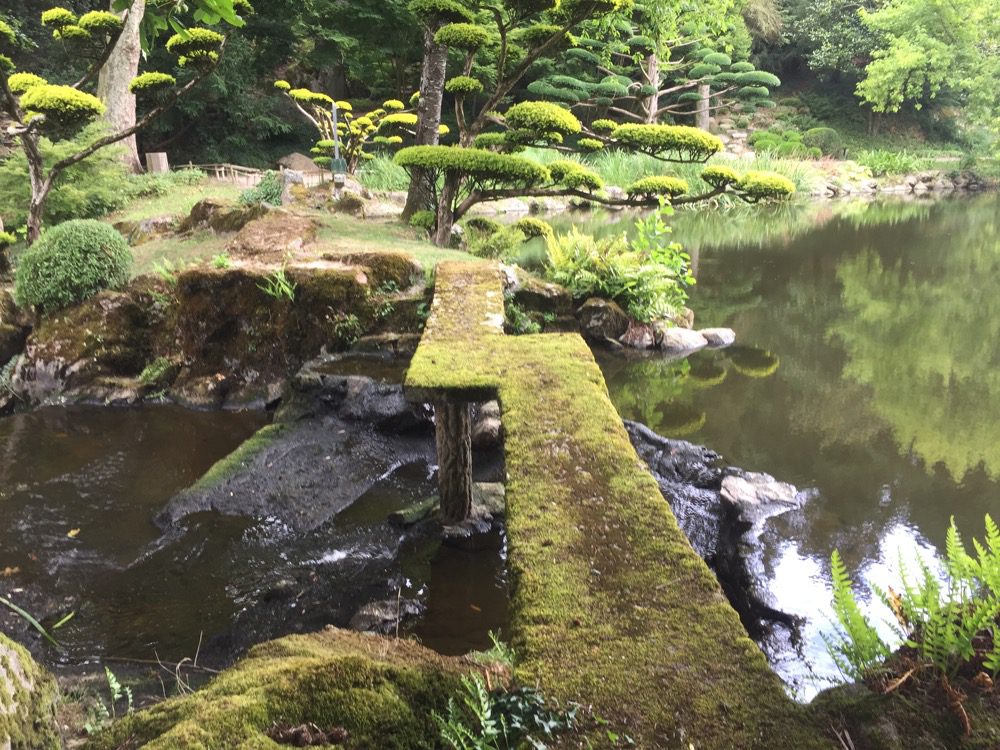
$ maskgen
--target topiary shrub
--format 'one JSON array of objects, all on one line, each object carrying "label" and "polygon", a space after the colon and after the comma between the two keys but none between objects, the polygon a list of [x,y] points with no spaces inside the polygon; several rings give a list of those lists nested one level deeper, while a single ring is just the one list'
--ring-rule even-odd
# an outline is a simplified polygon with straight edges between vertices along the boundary
[{"label": "topiary shrub", "polygon": [[612,134],[615,141],[628,148],[662,158],[666,155],[683,156],[685,160],[702,161],[723,150],[723,144],[719,138],[700,129],[688,126],[627,124],[618,127]]},{"label": "topiary shrub", "polygon": [[752,171],[745,174],[735,186],[745,200],[752,202],[757,202],[765,200],[780,200],[790,197],[796,190],[795,184],[786,177],[773,173]]},{"label": "topiary shrub", "polygon": [[445,92],[458,96],[463,96],[481,93],[484,89],[483,84],[474,78],[462,75],[451,78],[445,83]]},{"label": "topiary shrub", "polygon": [[835,129],[827,127],[817,127],[806,131],[803,135],[802,141],[805,146],[812,148],[818,148],[822,154],[831,156],[838,155],[843,151],[844,145],[842,137]]},{"label": "topiary shrub", "polygon": [[602,190],[604,186],[604,181],[597,173],[577,162],[569,160],[557,160],[548,165],[553,182],[568,188],[593,192]]},{"label": "topiary shrub", "polygon": [[572,135],[580,133],[582,129],[582,125],[578,118],[566,108],[550,102],[530,101],[516,104],[506,112],[505,117],[508,126],[513,129],[535,134],[561,133],[567,135]]},{"label": "topiary shrub", "polygon": [[68,86],[45,84],[32,85],[21,97],[20,106],[29,113],[45,116],[42,131],[57,136],[75,132],[104,113],[106,106],[96,97]]},{"label": "topiary shrub", "polygon": [[504,228],[502,224],[495,220],[487,217],[477,216],[468,219],[464,223],[466,229],[487,236],[495,234]]},{"label": "topiary shrub", "polygon": [[688,191],[688,184],[684,179],[668,176],[649,176],[636,181],[626,188],[626,193],[630,196],[641,196],[645,197],[666,196],[671,198],[682,195]]},{"label": "topiary shrub", "polygon": [[499,231],[485,235],[481,234],[470,235],[468,243],[468,251],[473,255],[484,258],[508,260],[515,258],[520,249],[527,239],[526,235],[514,227],[501,227]]},{"label": "topiary shrub", "polygon": [[720,189],[736,183],[740,180],[740,175],[736,170],[730,167],[721,165],[711,165],[702,170],[700,177],[702,180],[713,188]]},{"label": "topiary shrub", "polygon": [[281,206],[283,188],[281,178],[278,172],[272,171],[267,171],[262,176],[260,184],[243,192],[240,197],[240,204],[245,205],[256,205],[265,204],[276,206]]},{"label": "topiary shrub", "polygon": [[553,233],[553,229],[546,221],[533,217],[526,217],[519,220],[512,225],[512,228],[518,230],[529,239],[539,237],[550,237]]},{"label": "topiary shrub", "polygon": [[108,224],[94,220],[74,220],[58,225],[44,234],[38,241],[22,253],[17,264],[15,287],[15,297],[19,305],[32,305],[46,314],[86,300],[101,290],[123,288],[128,281],[132,255],[126,242],[119,232]]},{"label": "topiary shrub", "polygon": [[486,29],[475,24],[465,22],[448,24],[439,29],[435,35],[434,40],[436,44],[472,52],[486,44],[489,39],[489,34]]}]

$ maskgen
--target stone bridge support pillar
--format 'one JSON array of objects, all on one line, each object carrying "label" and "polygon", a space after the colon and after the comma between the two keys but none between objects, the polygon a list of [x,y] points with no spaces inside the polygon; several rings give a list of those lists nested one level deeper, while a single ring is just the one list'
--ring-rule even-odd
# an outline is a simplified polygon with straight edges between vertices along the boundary
[{"label": "stone bridge support pillar", "polygon": [[442,401],[435,402],[436,445],[438,462],[438,477],[440,501],[440,519],[443,524],[448,525],[462,522],[468,518],[471,512],[472,496],[471,407],[467,402]]}]

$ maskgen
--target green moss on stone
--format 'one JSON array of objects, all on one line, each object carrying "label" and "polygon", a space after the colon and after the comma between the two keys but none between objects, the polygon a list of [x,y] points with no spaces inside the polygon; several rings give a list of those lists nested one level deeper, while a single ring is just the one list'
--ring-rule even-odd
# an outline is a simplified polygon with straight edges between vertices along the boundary
[{"label": "green moss on stone", "polygon": [[143,747],[149,750],[277,750],[282,747],[265,735],[273,723],[296,725],[311,722],[323,728],[342,727],[349,733],[344,749],[415,750],[438,747],[438,731],[431,712],[446,713],[448,700],[460,688],[460,675],[469,671],[471,666],[458,659],[442,657],[410,641],[389,639],[330,628],[319,633],[285,638],[254,647],[244,660],[194,695],[176,698],[122,720],[86,744],[86,750],[116,750],[123,747]]},{"label": "green moss on stone", "polygon": [[[654,480],[633,449],[592,354],[579,335],[504,337],[486,322],[503,303],[497,269],[478,265],[443,263],[439,265],[433,313],[406,380],[410,398],[485,398],[498,395],[503,409],[507,475],[507,525],[513,586],[511,626],[518,657],[517,676],[525,684],[538,684],[552,698],[586,704],[642,747],[753,748],[832,748],[822,728],[786,695],[783,687],[725,599],[713,574],[687,542]],[[599,730],[588,741],[606,742],[605,731]]]},{"label": "green moss on stone", "polygon": [[62,745],[56,725],[54,709],[58,693],[55,680],[37,665],[24,648],[0,634],[0,747],[9,747],[13,750],[58,750]]},{"label": "green moss on stone", "polygon": [[266,425],[244,442],[234,451],[214,464],[195,484],[191,489],[200,490],[212,488],[217,486],[249,465],[253,459],[261,453],[284,433],[288,429],[289,425],[282,423]]}]

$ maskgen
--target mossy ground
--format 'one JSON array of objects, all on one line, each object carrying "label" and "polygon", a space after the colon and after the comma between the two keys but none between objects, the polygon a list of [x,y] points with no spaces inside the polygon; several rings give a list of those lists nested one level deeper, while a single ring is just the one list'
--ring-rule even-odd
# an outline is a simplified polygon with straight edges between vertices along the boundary
[{"label": "mossy ground", "polygon": [[[506,440],[508,529],[512,582],[512,627],[518,659],[516,674],[526,684],[538,682],[549,697],[587,704],[621,736],[627,735],[643,748],[828,748],[834,743],[789,697],[724,597],[714,576],[688,543],[655,482],[634,451],[590,351],[578,335],[503,337],[484,324],[503,302],[497,269],[466,264],[439,265],[434,311],[407,376],[407,391],[415,398],[467,398],[491,391],[500,396]],[[598,728],[586,740],[594,746],[610,744],[606,730]],[[576,736],[564,738],[567,748],[585,741]]]},{"label": "mossy ground", "polygon": [[449,698],[460,688],[460,676],[474,670],[472,662],[439,656],[411,641],[395,640],[330,628],[319,633],[288,637],[252,648],[245,659],[197,693],[168,701],[124,719],[85,744],[86,750],[127,750],[141,747],[153,750],[260,750],[283,747],[266,735],[274,724],[297,726],[311,722],[324,729],[342,727],[349,737],[341,747],[347,749],[414,750],[437,747],[438,731],[432,713],[446,713]]}]

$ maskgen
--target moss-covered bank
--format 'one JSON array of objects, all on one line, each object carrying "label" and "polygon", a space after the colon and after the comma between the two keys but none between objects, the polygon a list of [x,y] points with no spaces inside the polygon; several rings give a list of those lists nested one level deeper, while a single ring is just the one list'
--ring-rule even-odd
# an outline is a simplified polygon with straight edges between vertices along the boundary
[{"label": "moss-covered bank", "polygon": [[340,747],[388,750],[412,750],[437,747],[438,730],[431,712],[446,712],[448,700],[460,686],[460,677],[474,668],[461,659],[442,657],[410,641],[389,639],[330,628],[318,633],[284,638],[254,647],[245,659],[195,694],[173,699],[124,719],[85,745],[86,750],[118,750],[143,747],[152,750],[262,750],[284,747],[267,736],[272,727],[312,723],[323,729],[346,729],[347,739]]}]

